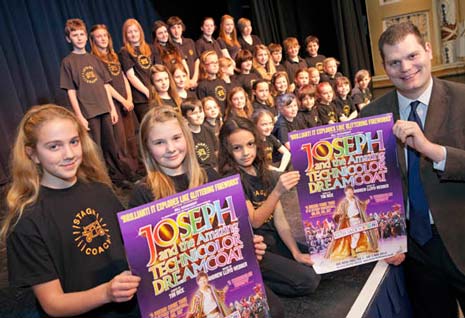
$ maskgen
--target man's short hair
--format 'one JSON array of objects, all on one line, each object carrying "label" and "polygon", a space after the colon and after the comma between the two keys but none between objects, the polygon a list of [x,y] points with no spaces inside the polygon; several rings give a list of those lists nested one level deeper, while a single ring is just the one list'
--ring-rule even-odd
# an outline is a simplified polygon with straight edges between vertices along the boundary
[{"label": "man's short hair", "polygon": [[394,45],[398,43],[404,39],[407,35],[412,34],[417,38],[419,44],[425,49],[425,40],[417,27],[413,23],[409,22],[401,22],[403,23],[394,24],[388,27],[381,35],[378,42],[378,47],[383,63],[385,58],[383,50],[384,45]]}]

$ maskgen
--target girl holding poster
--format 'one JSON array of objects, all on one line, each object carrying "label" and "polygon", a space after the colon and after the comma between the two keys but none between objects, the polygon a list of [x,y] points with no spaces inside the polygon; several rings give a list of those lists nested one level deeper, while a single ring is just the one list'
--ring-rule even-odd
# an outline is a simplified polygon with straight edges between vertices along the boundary
[{"label": "girl holding poster", "polygon": [[290,297],[306,295],[314,291],[318,286],[320,278],[311,267],[313,263],[310,255],[302,252],[308,250],[305,246],[298,244],[293,237],[280,201],[281,196],[292,188],[298,183],[300,176],[299,171],[293,171],[281,174],[269,170],[262,141],[253,123],[246,118],[235,117],[225,122],[220,132],[220,172],[225,175],[239,173],[247,200],[249,216],[255,234],[262,235],[267,245],[267,250],[260,264],[264,280],[271,289],[278,294]]},{"label": "girl holding poster", "polygon": [[111,183],[96,146],[74,114],[63,107],[52,105],[43,105],[31,108],[25,115],[20,123],[12,154],[11,173],[13,181],[7,195],[8,214],[0,232],[3,240],[7,239],[9,279],[11,287],[31,287],[41,307],[41,316],[74,316],[83,314],[87,317],[136,317],[140,315],[134,296],[141,279],[127,271],[127,265],[115,212],[124,209],[111,189]]},{"label": "girl holding poster", "polygon": [[[140,126],[139,143],[141,150],[143,161],[147,171],[147,177],[136,184],[129,200],[129,208],[139,206],[209,182],[220,178],[213,168],[204,170],[198,163],[194,148],[194,144],[190,130],[182,116],[173,107],[161,106],[150,110],[143,119]],[[284,309],[278,297],[267,288],[267,296],[272,317],[284,317]],[[254,242],[255,252],[258,260],[262,260],[266,248],[263,242],[263,238],[254,234]]]}]

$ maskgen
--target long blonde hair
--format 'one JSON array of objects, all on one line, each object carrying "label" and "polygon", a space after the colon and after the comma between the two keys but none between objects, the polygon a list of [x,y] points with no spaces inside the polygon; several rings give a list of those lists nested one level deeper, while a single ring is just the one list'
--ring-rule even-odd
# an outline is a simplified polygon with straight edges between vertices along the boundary
[{"label": "long blonde hair", "polygon": [[[258,74],[264,79],[271,81],[271,79],[274,73],[276,73],[276,68],[271,56],[271,54],[267,46],[266,46],[262,44],[259,44],[254,46],[253,61],[253,67]],[[267,53],[268,57],[268,61],[267,61],[265,66],[263,66],[258,62],[257,58],[259,51],[264,51]]]},{"label": "long blonde hair", "polygon": [[152,192],[155,199],[163,198],[176,193],[175,186],[170,177],[163,172],[159,164],[152,156],[148,146],[149,142],[149,135],[152,129],[158,125],[159,129],[163,129],[163,124],[169,120],[176,119],[181,129],[186,141],[186,155],[183,162],[189,182],[189,188],[193,188],[201,185],[207,182],[207,177],[205,172],[200,166],[196,157],[194,147],[194,143],[191,132],[181,114],[169,106],[161,106],[156,108],[152,108],[144,117],[140,126],[139,141],[140,149],[145,167],[147,171],[147,182],[148,186]]},{"label": "long blonde hair", "polygon": [[138,29],[140,33],[140,52],[144,55],[150,57],[151,57],[152,53],[150,46],[146,43],[145,38],[144,32],[140,24],[136,19],[130,18],[125,21],[123,25],[122,33],[123,37],[123,45],[132,56],[136,56],[136,54],[134,48],[128,40],[127,37],[127,31],[130,26],[135,25]]},{"label": "long blonde hair", "polygon": [[77,171],[77,176],[79,180],[86,182],[100,182],[106,184],[111,188],[111,182],[106,172],[106,168],[96,144],[93,142],[85,128],[79,123],[75,115],[70,111],[63,107],[51,104],[33,106],[23,117],[18,127],[17,136],[12,150],[11,159],[11,173],[12,181],[6,199],[7,201],[8,213],[0,230],[0,239],[5,240],[7,236],[12,230],[21,217],[25,209],[29,206],[35,203],[38,199],[41,178],[43,173],[39,165],[35,164],[28,153],[28,149],[37,147],[38,135],[40,129],[45,123],[55,119],[66,119],[71,121],[76,125],[82,149],[82,161]]}]

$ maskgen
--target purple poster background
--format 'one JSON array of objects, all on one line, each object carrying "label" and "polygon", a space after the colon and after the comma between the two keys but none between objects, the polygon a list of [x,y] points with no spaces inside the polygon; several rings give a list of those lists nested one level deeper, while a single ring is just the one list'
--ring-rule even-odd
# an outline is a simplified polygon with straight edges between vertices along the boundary
[{"label": "purple poster background", "polygon": [[[389,257],[399,252],[405,252],[407,248],[404,209],[400,173],[396,156],[396,139],[392,132],[393,121],[391,113],[293,132],[289,134],[293,168],[301,172],[301,178],[297,188],[304,232],[316,273],[325,273],[370,262]],[[352,186],[356,198],[351,209],[346,198],[346,191],[350,196],[350,189],[344,191],[348,185]]]},{"label": "purple poster background", "polygon": [[142,278],[137,294],[140,309],[143,317],[167,318],[172,317],[186,317],[194,295],[198,288],[196,281],[197,274],[202,271],[208,275],[209,284],[218,290],[226,288],[224,303],[228,308],[230,317],[240,317],[241,311],[246,310],[253,306],[257,312],[264,314],[267,307],[263,283],[258,263],[254,252],[252,228],[249,222],[246,204],[239,176],[235,175],[144,205],[117,214],[131,271]]}]

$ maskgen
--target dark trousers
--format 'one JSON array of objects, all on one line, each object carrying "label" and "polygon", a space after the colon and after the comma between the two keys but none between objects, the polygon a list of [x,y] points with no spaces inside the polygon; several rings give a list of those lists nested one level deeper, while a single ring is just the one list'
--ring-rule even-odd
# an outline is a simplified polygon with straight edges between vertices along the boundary
[{"label": "dark trousers", "polygon": [[[287,247],[277,234],[271,239],[265,235],[265,241],[267,245],[267,250],[260,264],[262,275],[267,286],[274,292],[279,295],[290,297],[296,297],[310,294],[318,287],[321,277],[316,273],[312,267],[299,263],[295,260]],[[308,248],[302,244],[298,244],[301,251],[308,254]],[[263,233],[258,234],[263,235]]]},{"label": "dark trousers", "polygon": [[134,111],[126,111],[120,103],[115,100],[115,107],[117,111],[119,119],[117,123],[113,127],[116,142],[119,148],[118,158],[126,164],[132,171],[130,177],[134,176],[141,166],[141,163],[138,157],[137,130],[138,132],[138,122]]},{"label": "dark trousers", "polygon": [[110,115],[109,112],[89,119],[88,120],[91,136],[96,144],[100,147],[111,179],[116,182],[120,182],[127,179],[127,176],[131,174],[131,169],[123,161],[119,160],[118,155],[119,149],[115,137]]},{"label": "dark trousers", "polygon": [[135,103],[134,106],[134,111],[136,115],[139,122],[140,123],[141,123],[144,116],[150,109],[148,102],[143,102],[145,103]]},{"label": "dark trousers", "polygon": [[465,307],[465,274],[460,272],[455,265],[449,255],[435,227],[433,225],[433,238],[423,246],[420,246],[409,237],[408,242],[408,250],[407,257],[404,263],[406,281],[406,285],[413,310],[414,317],[428,318],[458,317],[458,313],[457,300],[464,311]]}]

